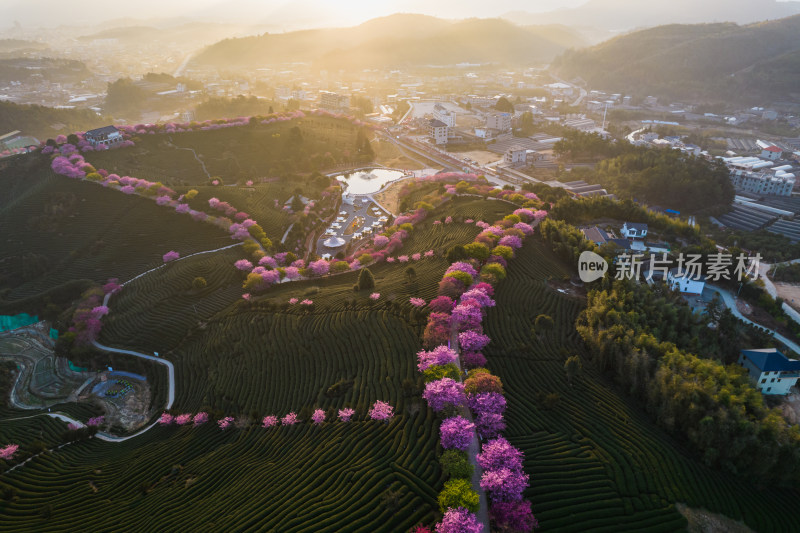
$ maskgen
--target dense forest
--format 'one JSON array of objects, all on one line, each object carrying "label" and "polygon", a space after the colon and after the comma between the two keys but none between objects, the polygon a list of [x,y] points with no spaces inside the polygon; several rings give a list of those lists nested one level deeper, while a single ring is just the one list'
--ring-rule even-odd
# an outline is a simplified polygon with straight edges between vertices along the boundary
[{"label": "dense forest", "polygon": [[[662,285],[651,286],[618,280],[589,293],[587,308],[578,319],[577,329],[591,350],[595,362],[601,369],[613,373],[616,381],[643,404],[652,417],[665,429],[682,435],[701,453],[706,464],[717,467],[757,480],[790,485],[800,481],[800,427],[788,426],[778,410],[767,408],[761,394],[752,387],[744,369],[732,363],[741,347],[766,346],[767,338],[756,330],[744,327],[728,311],[720,312],[713,309],[708,316],[698,317],[674,294]],[[707,324],[709,317],[715,326],[712,330]]]},{"label": "dense forest", "polygon": [[715,214],[727,209],[733,200],[734,190],[729,177],[729,173],[724,164],[690,156],[674,150],[655,150],[603,139],[599,135],[580,132],[570,132],[554,146],[554,153],[568,160],[607,157],[597,163],[593,170],[584,167],[574,168],[569,175],[569,180],[583,179],[589,183],[598,183],[620,197],[672,209],[684,213],[699,213]]}]

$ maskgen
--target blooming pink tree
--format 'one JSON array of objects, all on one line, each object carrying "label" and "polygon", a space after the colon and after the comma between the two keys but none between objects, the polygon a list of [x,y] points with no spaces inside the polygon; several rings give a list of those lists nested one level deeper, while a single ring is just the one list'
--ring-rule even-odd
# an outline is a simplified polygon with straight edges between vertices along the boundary
[{"label": "blooming pink tree", "polygon": [[234,421],[234,417],[225,417],[217,421],[217,425],[218,423],[219,428],[224,430],[228,428],[232,425]]},{"label": "blooming pink tree", "polygon": [[97,427],[101,425],[104,421],[104,416],[97,416],[99,417],[94,417],[89,419],[86,424],[87,427]]},{"label": "blooming pink tree", "polygon": [[512,502],[521,500],[523,491],[528,485],[529,476],[520,470],[512,470],[504,467],[494,470],[488,470],[483,473],[480,483],[481,488],[489,492],[490,498],[493,502]]},{"label": "blooming pink tree", "polygon": [[234,264],[235,268],[236,268],[241,271],[249,271],[253,270],[253,265],[249,260],[245,259],[239,259],[241,260],[237,260]]},{"label": "blooming pink tree", "polygon": [[494,413],[482,413],[476,417],[475,421],[478,434],[483,438],[492,438],[497,437],[500,433],[506,429],[506,425],[502,415]]},{"label": "blooming pink tree", "polygon": [[208,413],[204,412],[198,412],[193,418],[193,424],[194,426],[198,426],[204,424],[209,421],[209,417]]},{"label": "blooming pink tree", "polygon": [[458,449],[464,451],[468,448],[473,436],[475,425],[468,420],[460,416],[454,416],[443,421],[440,427],[440,439],[443,448],[450,449]]},{"label": "blooming pink tree", "polygon": [[377,301],[380,297],[380,293],[375,292],[375,293],[370,294],[369,298],[374,301]]},{"label": "blooming pink tree", "polygon": [[506,402],[505,398],[502,394],[494,392],[482,392],[480,393],[470,394],[468,398],[468,404],[470,409],[477,415],[486,413],[503,414],[506,407]]},{"label": "blooming pink tree", "polygon": [[288,301],[288,302],[290,305],[294,305],[298,303],[298,298],[290,298]]},{"label": "blooming pink tree", "polygon": [[262,423],[262,427],[264,428],[268,428],[273,427],[277,425],[279,421],[277,416],[272,415],[268,415],[263,418]]},{"label": "blooming pink tree", "polygon": [[482,452],[476,456],[477,463],[485,470],[497,470],[504,468],[511,470],[522,470],[523,462],[523,455],[521,451],[512,445],[504,437],[498,437],[485,443],[482,448]]},{"label": "blooming pink tree", "polygon": [[459,334],[458,338],[459,340],[459,344],[463,350],[470,351],[480,351],[490,342],[490,338],[486,335],[472,331],[466,331]]},{"label": "blooming pink tree", "polygon": [[15,444],[10,444],[0,449],[0,459],[11,460],[19,448],[19,446]]},{"label": "blooming pink tree", "polygon": [[355,413],[354,409],[348,408],[343,408],[338,411],[338,415],[339,419],[343,422],[348,422],[352,419],[351,418]]},{"label": "blooming pink tree", "polygon": [[374,420],[383,421],[387,421],[394,416],[393,407],[389,404],[385,402],[379,400],[374,403],[372,408],[369,410],[368,415]]},{"label": "blooming pink tree", "polygon": [[165,412],[163,412],[158,421],[159,424],[164,425],[170,425],[173,423],[174,419],[173,415]]},{"label": "blooming pink tree", "polygon": [[316,409],[313,413],[311,417],[312,420],[315,425],[319,425],[323,423],[325,419],[326,415],[325,416],[325,411],[321,409]]},{"label": "blooming pink tree", "polygon": [[429,406],[435,411],[440,411],[446,407],[450,406],[457,407],[465,404],[467,399],[464,393],[464,384],[447,377],[441,379],[432,381],[426,384],[425,390],[422,397],[427,401]]},{"label": "blooming pink tree", "polygon": [[441,522],[436,527],[436,533],[483,533],[483,524],[479,522],[475,514],[460,506],[458,509],[448,509],[445,513]]},{"label": "blooming pink tree", "polygon": [[540,526],[539,525],[531,510],[531,506],[530,501],[523,501],[513,502],[499,502],[493,503],[490,507],[490,515],[498,527],[504,531],[513,531],[527,533]]},{"label": "blooming pink tree", "polygon": [[180,257],[179,253],[173,250],[168,252],[164,254],[162,258],[164,263],[167,263],[176,260]]},{"label": "blooming pink tree", "polygon": [[423,298],[411,298],[410,301],[411,305],[415,307],[421,307],[425,306],[426,302]]},{"label": "blooming pink tree", "polygon": [[328,273],[330,268],[330,264],[324,260],[320,260],[309,263],[309,268],[314,276],[322,276]]},{"label": "blooming pink tree", "polygon": [[421,372],[433,365],[444,365],[455,362],[458,356],[455,351],[443,345],[440,345],[430,351],[421,351],[417,353],[418,361],[418,368]]},{"label": "blooming pink tree", "polygon": [[283,426],[288,426],[297,424],[299,421],[297,414],[294,412],[290,412],[282,418],[281,422]]},{"label": "blooming pink tree", "polygon": [[183,414],[176,416],[174,419],[175,424],[179,425],[180,426],[186,425],[192,422],[192,418],[193,418],[191,414]]},{"label": "blooming pink tree", "polygon": [[447,296],[439,296],[430,301],[428,305],[432,312],[446,313],[450,313],[453,307],[454,303],[453,299]]}]

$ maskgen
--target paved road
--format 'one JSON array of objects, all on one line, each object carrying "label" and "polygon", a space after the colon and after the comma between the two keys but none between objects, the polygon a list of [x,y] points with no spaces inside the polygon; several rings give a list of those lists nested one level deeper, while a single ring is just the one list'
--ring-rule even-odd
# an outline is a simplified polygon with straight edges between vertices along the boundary
[{"label": "paved road", "polygon": [[[707,283],[706,288],[715,292],[720,295],[727,308],[731,310],[732,314],[746,323],[753,325],[757,327],[766,329],[761,325],[756,323],[742,315],[742,313],[736,308],[736,299],[732,293],[726,290],[711,285]],[[780,341],[795,352],[795,353],[800,355],[800,346],[782,335],[772,330],[767,329],[768,332],[772,334],[776,340]]]},{"label": "paved road", "polygon": [[[467,451],[468,459],[474,470],[471,481],[472,488],[479,496],[479,508],[476,517],[484,527],[484,532],[488,533],[490,530],[490,525],[488,513],[488,499],[485,492],[480,485],[480,481],[483,474],[482,468],[477,462],[477,454],[481,452],[481,447],[478,436],[477,431],[475,429]],[[458,339],[458,324],[452,322],[451,327],[451,334],[450,345],[460,356],[460,349]],[[460,407],[461,416],[474,423],[471,411],[468,407]],[[456,363],[462,372],[460,357],[456,359]]]}]

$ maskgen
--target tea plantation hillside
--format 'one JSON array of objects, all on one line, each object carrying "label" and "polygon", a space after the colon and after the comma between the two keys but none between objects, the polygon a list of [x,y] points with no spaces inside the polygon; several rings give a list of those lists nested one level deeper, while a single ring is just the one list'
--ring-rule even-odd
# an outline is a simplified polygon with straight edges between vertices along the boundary
[{"label": "tea plantation hillside", "polygon": [[[510,267],[508,278],[497,287],[497,307],[488,312],[485,331],[494,340],[487,349],[490,370],[502,377],[508,399],[508,439],[526,453],[525,468],[531,477],[531,487],[525,493],[534,503],[542,532],[625,531],[680,531],[687,523],[674,506],[680,502],[740,520],[756,531],[797,531],[796,518],[781,511],[799,505],[800,495],[796,490],[756,487],[744,480],[708,468],[679,442],[655,426],[642,409],[607,381],[585,358],[582,375],[569,386],[563,364],[568,355],[583,354],[574,324],[583,302],[557,292],[546,279],[560,280],[568,271],[539,242],[528,242]],[[531,336],[531,325],[538,314],[551,315],[556,325],[552,331]]]},{"label": "tea plantation hillside", "polygon": [[[0,238],[0,292],[0,306],[7,308],[18,307],[17,312],[25,310],[24,300],[73,281],[86,279],[99,283],[113,277],[125,280],[162,263],[162,255],[173,249],[184,255],[234,244],[226,232],[209,224],[201,224],[157,205],[152,200],[128,195],[87,182],[68,179],[53,173],[46,158],[30,157],[15,157],[8,160],[0,171],[0,225],[3,229]],[[81,293],[73,290],[74,299]]]},{"label": "tea plantation hillside", "polygon": [[86,158],[92,165],[120,175],[124,174],[164,183],[170,186],[208,184],[209,176],[220,176],[227,185],[250,178],[282,176],[295,172],[310,172],[354,160],[362,128],[349,122],[330,117],[308,116],[302,119],[280,122],[264,125],[256,121],[252,124],[238,127],[164,134],[143,134],[134,136],[135,146],[122,151],[89,152]]}]

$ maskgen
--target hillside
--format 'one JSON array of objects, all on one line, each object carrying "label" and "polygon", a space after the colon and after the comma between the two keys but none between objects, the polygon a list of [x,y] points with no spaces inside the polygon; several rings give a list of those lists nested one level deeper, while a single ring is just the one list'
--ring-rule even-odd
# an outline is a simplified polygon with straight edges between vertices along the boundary
[{"label": "hillside", "polygon": [[500,19],[473,19],[455,22],[419,15],[394,15],[369,21],[353,28],[319,29],[225,40],[208,47],[194,59],[197,64],[242,68],[251,68],[275,63],[312,62],[316,67],[330,69],[337,68],[354,69],[395,66],[436,65],[450,65],[463,62],[505,64],[509,65],[548,61],[567,48],[581,46],[584,41],[573,32],[563,27],[521,27]]},{"label": "hillside", "polygon": [[518,23],[555,24],[567,24],[571,26],[589,26],[614,31],[621,31],[667,24],[690,24],[720,22],[732,22],[740,24],[747,24],[760,21],[778,19],[800,13],[800,2],[794,1],[784,2],[773,0],[705,0],[701,2],[690,0],[676,0],[666,3],[648,3],[635,0],[590,0],[581,6],[570,9],[561,9],[543,13],[512,12],[504,16]]},{"label": "hillside", "polygon": [[93,111],[86,109],[59,109],[31,104],[22,105],[13,103],[0,101],[0,129],[3,133],[19,129],[24,134],[33,136],[43,140],[74,131],[84,131],[107,124],[109,122]]},{"label": "hillside", "polygon": [[773,100],[784,100],[796,97],[800,83],[800,71],[791,67],[800,58],[800,42],[797,38],[800,27],[800,15],[776,21],[740,26],[730,23],[695,25],[668,25],[624,35],[587,49],[567,52],[554,61],[553,67],[560,75],[570,78],[581,76],[593,88],[643,96],[652,95],[684,100],[689,99],[714,102],[729,101],[768,103]]}]

